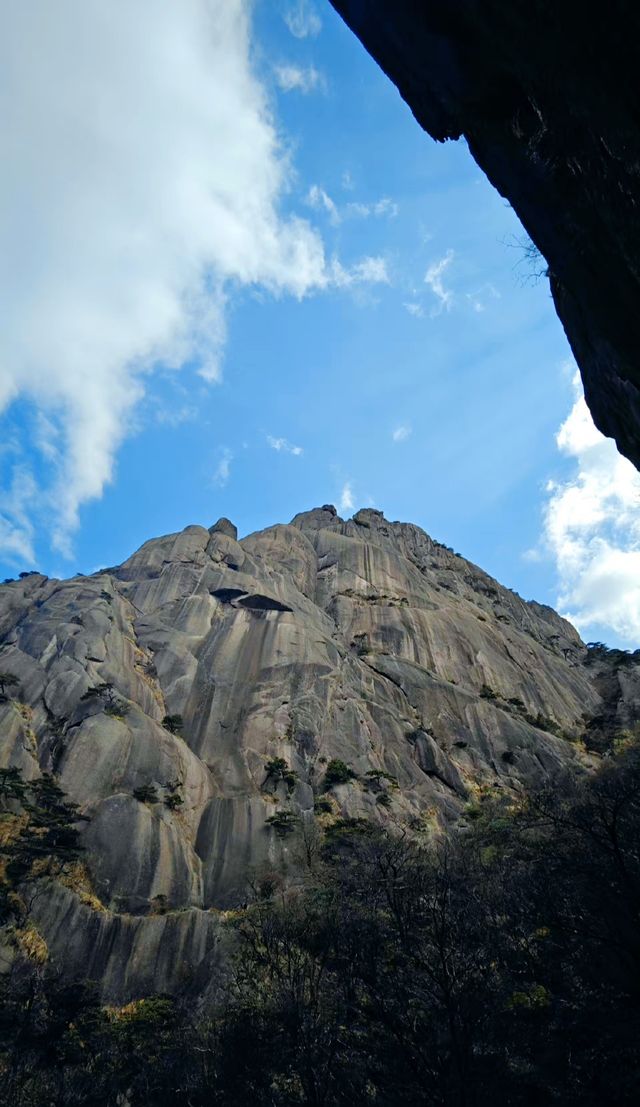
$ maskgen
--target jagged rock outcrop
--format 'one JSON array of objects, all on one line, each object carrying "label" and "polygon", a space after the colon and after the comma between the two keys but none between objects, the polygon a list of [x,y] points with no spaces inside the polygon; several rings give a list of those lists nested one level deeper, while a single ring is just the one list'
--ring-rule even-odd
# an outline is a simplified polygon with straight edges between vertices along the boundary
[{"label": "jagged rock outcrop", "polygon": [[613,684],[604,660],[590,658],[576,631],[550,608],[523,600],[413,525],[387,521],[379,511],[364,509],[345,522],[327,505],[238,541],[228,520],[149,541],[119,567],[63,582],[31,573],[0,588],[0,672],[17,678],[0,703],[0,765],[19,767],[28,780],[48,770],[89,818],[82,831],[92,897],[59,887],[36,901],[36,920],[56,960],[101,982],[105,996],[122,999],[146,992],[204,988],[219,963],[221,913],[243,904],[251,875],[270,870],[294,880],[304,829],[342,816],[407,827],[426,836],[463,830],[469,811],[483,794],[539,784],[568,766],[587,770],[595,758],[580,739],[606,717],[608,734],[632,724],[640,709],[640,667],[632,660]]},{"label": "jagged rock outcrop", "polygon": [[623,0],[587,5],[576,0],[396,0],[330,0],[397,87],[422,127],[437,141],[464,137],[474,158],[495,187],[508,199],[548,264],[553,300],[581,371],[587,401],[598,429],[615,439],[620,450],[640,468],[640,218],[640,138],[636,76],[640,62],[640,8]]}]

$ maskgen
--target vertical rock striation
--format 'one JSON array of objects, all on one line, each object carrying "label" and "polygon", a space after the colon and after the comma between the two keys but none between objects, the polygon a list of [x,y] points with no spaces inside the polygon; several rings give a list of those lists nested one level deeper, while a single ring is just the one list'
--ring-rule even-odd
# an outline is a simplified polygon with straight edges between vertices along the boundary
[{"label": "vertical rock striation", "polygon": [[57,962],[101,981],[104,995],[121,1000],[148,991],[201,990],[218,966],[221,916],[245,902],[248,879],[267,870],[295,880],[305,828],[347,817],[404,827],[428,836],[460,831],[481,796],[542,783],[567,767],[587,770],[595,758],[581,741],[586,732],[608,741],[618,726],[629,727],[640,706],[639,669],[633,657],[614,681],[602,659],[593,664],[575,629],[549,608],[524,601],[414,525],[387,521],[379,511],[363,510],[347,521],[328,505],[239,540],[228,520],[149,541],[119,567],[61,582],[33,574],[0,587],[0,671],[17,679],[0,701],[0,766],[17,766],[28,779],[50,770],[88,819],[82,830],[91,895],[58,885],[37,900],[37,921]]}]

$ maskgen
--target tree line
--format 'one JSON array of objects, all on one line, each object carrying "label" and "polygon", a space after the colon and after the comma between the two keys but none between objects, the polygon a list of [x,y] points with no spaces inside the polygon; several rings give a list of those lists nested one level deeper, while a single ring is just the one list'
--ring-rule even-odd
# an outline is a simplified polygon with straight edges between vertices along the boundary
[{"label": "tree line", "polygon": [[[101,1004],[96,985],[61,978],[49,960],[21,951],[2,976],[0,1014],[0,1099],[16,1107],[161,1107],[178,1104],[187,1107],[354,1107],[455,1107],[636,1104],[640,1067],[640,753],[633,747],[605,760],[597,775],[565,776],[543,791],[484,802],[466,827],[428,844],[397,826],[388,833],[362,820],[339,819],[321,833],[317,822],[298,829],[303,876],[295,887],[286,887],[276,872],[255,880],[247,906],[232,913],[233,947],[223,991],[210,1006],[191,997],[148,996],[118,1008]],[[26,900],[37,882],[60,878],[53,870],[41,875],[28,846],[53,833],[53,869],[77,863],[76,813],[51,782],[3,798],[5,811],[21,821],[13,876],[12,843],[3,840],[4,930],[25,928],[12,896]],[[39,816],[40,787],[48,815]]]}]

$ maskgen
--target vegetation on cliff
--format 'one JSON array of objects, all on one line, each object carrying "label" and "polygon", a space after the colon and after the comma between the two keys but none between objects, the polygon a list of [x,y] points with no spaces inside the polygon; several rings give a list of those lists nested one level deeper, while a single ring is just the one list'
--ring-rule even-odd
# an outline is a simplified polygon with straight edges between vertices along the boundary
[{"label": "vegetation on cliff", "polygon": [[[17,1107],[92,1105],[287,1105],[449,1105],[632,1104],[637,1090],[640,1018],[640,752],[635,745],[605,759],[596,776],[567,776],[536,793],[487,802],[456,840],[427,845],[405,832],[385,832],[363,819],[343,820],[306,852],[306,876],[292,889],[273,873],[256,880],[251,901],[227,919],[234,950],[226,981],[213,1007],[162,996],[144,997],[121,1008],[101,1006],[93,985],[60,978],[42,951],[22,947],[3,976],[0,1024],[0,1097]],[[23,804],[22,781],[10,776],[12,807]]]}]

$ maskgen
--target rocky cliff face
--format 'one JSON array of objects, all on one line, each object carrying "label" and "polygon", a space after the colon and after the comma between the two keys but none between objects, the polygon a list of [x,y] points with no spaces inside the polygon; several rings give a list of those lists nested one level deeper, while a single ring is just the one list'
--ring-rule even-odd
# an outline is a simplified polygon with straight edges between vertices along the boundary
[{"label": "rocky cliff face", "polygon": [[329,505],[239,540],[228,520],[149,541],[121,566],[63,582],[31,573],[0,588],[0,672],[17,678],[0,702],[0,765],[19,767],[27,779],[49,770],[85,814],[86,886],[52,885],[34,906],[37,925],[57,962],[101,982],[106,996],[122,1000],[146,992],[204,988],[216,970],[222,913],[243,903],[250,876],[270,869],[293,879],[306,834],[339,818],[392,822],[425,836],[461,831],[484,795],[543,782],[567,766],[587,769],[594,759],[581,739],[634,724],[640,708],[640,667],[630,664],[619,677],[591,658],[574,629],[548,607],[526,602],[413,525],[388,522],[378,511],[364,510],[344,522]]},{"label": "rocky cliff face", "polygon": [[396,85],[422,127],[437,141],[465,137],[474,158],[500,193],[508,199],[548,264],[553,298],[582,374],[587,401],[599,430],[616,439],[619,450],[640,467],[640,218],[640,150],[637,84],[640,32],[640,8],[621,0],[587,6],[576,0],[384,0],[332,0],[333,4]]}]

